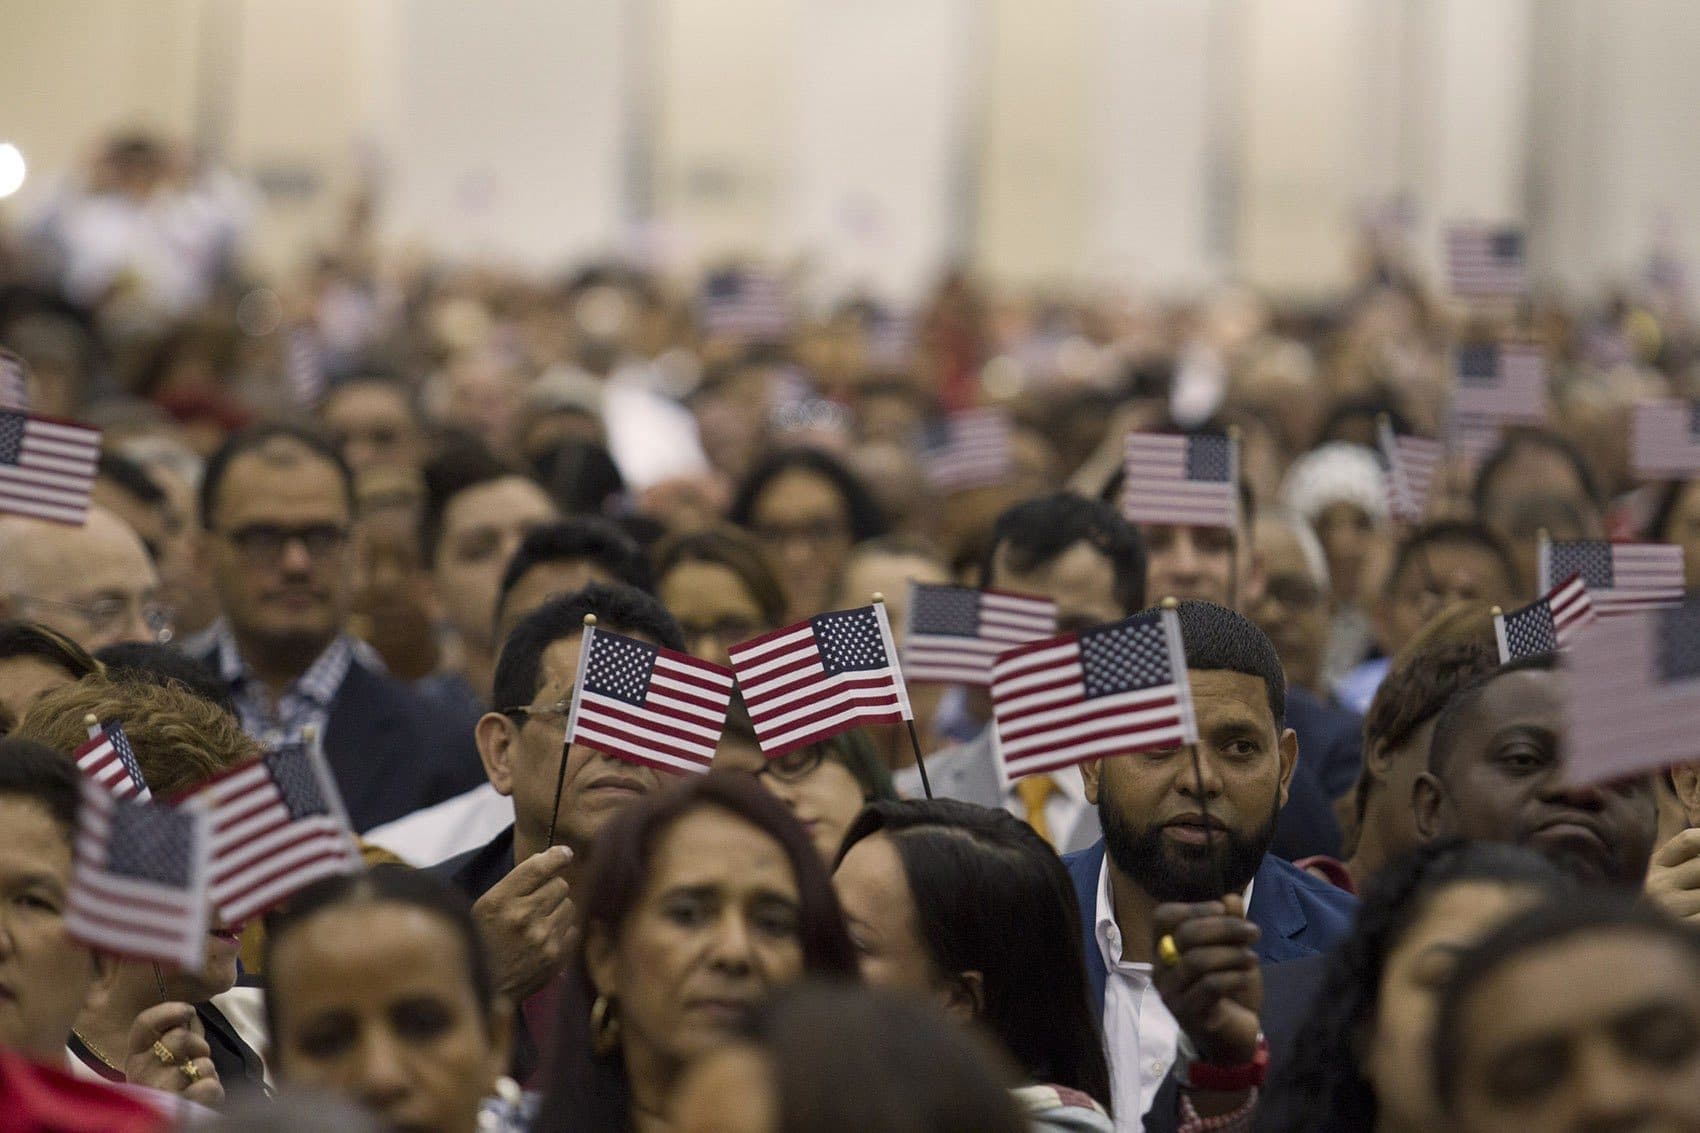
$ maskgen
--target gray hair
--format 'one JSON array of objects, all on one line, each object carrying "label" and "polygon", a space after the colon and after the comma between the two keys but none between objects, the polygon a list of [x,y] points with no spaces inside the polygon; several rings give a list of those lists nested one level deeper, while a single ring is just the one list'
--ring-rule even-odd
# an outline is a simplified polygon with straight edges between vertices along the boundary
[{"label": "gray hair", "polygon": [[1296,540],[1313,581],[1322,593],[1328,593],[1331,587],[1328,564],[1324,550],[1309,521],[1301,514],[1287,507],[1269,506],[1259,510],[1257,522],[1267,521],[1279,525],[1289,531]]}]

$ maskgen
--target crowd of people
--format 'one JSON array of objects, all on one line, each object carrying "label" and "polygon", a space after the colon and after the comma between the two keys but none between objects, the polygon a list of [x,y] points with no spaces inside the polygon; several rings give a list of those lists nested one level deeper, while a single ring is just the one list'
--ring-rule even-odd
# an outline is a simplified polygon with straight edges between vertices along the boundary
[{"label": "crowd of people", "polygon": [[[1446,302],[1387,239],[1367,242],[1359,284],[1328,306],[1288,307],[1238,288],[1167,305],[1094,292],[1007,296],[956,272],[912,311],[733,264],[697,280],[610,260],[546,280],[403,257],[373,243],[368,200],[294,278],[260,281],[243,270],[241,194],[146,138],[124,138],[36,222],[0,234],[0,332],[32,412],[99,425],[104,444],[85,524],[0,515],[0,1109],[4,1129],[416,1130],[437,1133],[888,1133],[1700,1130],[1700,763],[1593,786],[1569,777],[1570,673],[1550,654],[1502,662],[1492,614],[1536,598],[1541,539],[1631,537],[1682,546],[1690,583],[1700,583],[1700,492],[1632,477],[1627,422],[1638,398],[1690,395],[1700,335],[1668,271],[1592,305],[1546,297],[1492,308]],[[911,683],[914,724],[861,727],[772,759],[736,700],[709,773],[678,776],[565,739],[587,624],[722,665],[739,643],[816,614],[884,601],[900,647],[911,584],[949,583],[1049,598],[1061,633],[1114,623],[1173,597],[1200,742],[1008,780],[985,686]],[[312,883],[252,923],[212,921],[199,973],[110,955],[76,940],[65,925],[82,797],[74,758],[94,721],[120,720],[148,789],[172,799],[281,744],[322,750],[367,867]],[[1453,347],[1508,334],[1540,343],[1550,362],[1548,423],[1507,428],[1484,456],[1450,451],[1419,521],[1395,514],[1378,431],[1445,436]],[[1236,436],[1242,501],[1232,526],[1130,523],[1120,505],[1124,439],[1133,431]],[[929,477],[929,444],[954,411],[1002,411],[1009,425],[999,471],[966,485]]]}]

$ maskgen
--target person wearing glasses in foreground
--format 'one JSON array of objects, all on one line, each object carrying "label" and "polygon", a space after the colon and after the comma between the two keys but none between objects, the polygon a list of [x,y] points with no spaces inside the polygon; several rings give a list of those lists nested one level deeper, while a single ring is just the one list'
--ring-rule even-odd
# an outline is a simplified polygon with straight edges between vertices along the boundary
[{"label": "person wearing glasses in foreground", "polygon": [[593,584],[571,595],[551,599],[519,622],[503,645],[493,679],[495,709],[479,719],[476,740],[490,784],[513,803],[513,822],[484,845],[431,867],[474,903],[474,915],[487,940],[497,989],[516,1005],[513,1068],[521,1081],[531,1077],[551,1019],[550,986],[565,963],[582,869],[592,841],[622,809],[659,789],[667,776],[574,743],[563,752],[566,721],[580,656],[585,614],[595,614],[599,627],[676,650],[683,647],[678,625],[656,599],[632,587]]},{"label": "person wearing glasses in foreground", "polygon": [[17,516],[0,517],[0,617],[35,621],[65,635],[90,652],[117,642],[169,642],[173,627],[173,613],[160,599],[160,580],[152,559],[137,533],[115,514],[95,504],[82,527]]},{"label": "person wearing glasses in foreground", "polygon": [[479,764],[469,736],[449,722],[456,718],[387,673],[375,653],[347,633],[352,592],[349,543],[353,511],[353,481],[340,455],[320,436],[295,426],[267,425],[233,436],[209,460],[201,488],[202,550],[225,616],[214,626],[210,650],[200,656],[229,686],[245,730],[263,744],[299,740],[311,726],[317,734],[357,832],[460,793],[479,783]]}]

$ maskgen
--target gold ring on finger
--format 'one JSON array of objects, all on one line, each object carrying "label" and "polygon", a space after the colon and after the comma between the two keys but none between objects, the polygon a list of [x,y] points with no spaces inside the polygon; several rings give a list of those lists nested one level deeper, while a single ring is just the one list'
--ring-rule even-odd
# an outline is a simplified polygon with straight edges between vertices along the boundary
[{"label": "gold ring on finger", "polygon": [[183,1063],[179,1068],[189,1083],[194,1084],[201,1080],[202,1074],[192,1061]]},{"label": "gold ring on finger", "polygon": [[168,1066],[174,1064],[177,1060],[170,1050],[160,1040],[155,1040],[152,1046],[152,1051],[162,1064]]},{"label": "gold ring on finger", "polygon": [[1158,942],[1157,955],[1160,962],[1166,967],[1174,967],[1178,965],[1181,959],[1179,950],[1174,937],[1170,934],[1165,934]]}]

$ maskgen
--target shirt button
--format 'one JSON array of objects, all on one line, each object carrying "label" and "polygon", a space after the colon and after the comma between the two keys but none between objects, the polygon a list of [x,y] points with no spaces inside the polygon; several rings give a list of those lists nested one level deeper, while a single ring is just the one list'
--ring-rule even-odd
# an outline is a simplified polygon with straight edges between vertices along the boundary
[{"label": "shirt button", "polygon": [[1162,1061],[1154,1060],[1150,1064],[1150,1071],[1153,1076],[1161,1076],[1165,1072],[1166,1066]]}]

